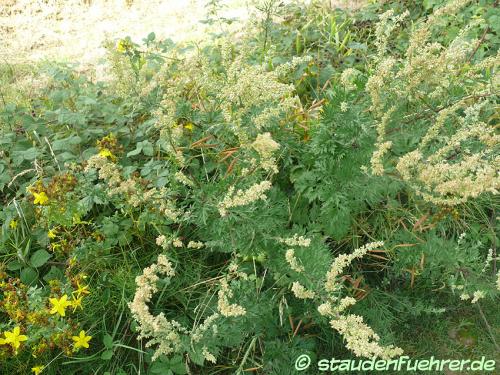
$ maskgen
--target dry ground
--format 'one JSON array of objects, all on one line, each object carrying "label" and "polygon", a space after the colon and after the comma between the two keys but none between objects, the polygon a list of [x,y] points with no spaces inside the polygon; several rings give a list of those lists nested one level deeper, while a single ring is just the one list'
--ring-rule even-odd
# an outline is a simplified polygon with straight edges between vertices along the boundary
[{"label": "dry ground", "polygon": [[[12,63],[48,59],[78,61],[84,64],[97,62],[104,54],[103,41],[107,39],[116,39],[129,36],[138,42],[153,30],[159,38],[170,38],[177,41],[202,39],[209,27],[199,22],[207,16],[206,1],[198,0],[43,0],[0,0],[0,57]],[[248,3],[244,0],[223,0],[223,16],[234,17],[242,21],[246,19]]]},{"label": "dry ground", "polygon": [[[170,38],[176,41],[201,40],[208,31],[208,26],[199,22],[207,17],[207,4],[209,0],[0,0],[0,57],[10,62],[33,61],[44,59],[69,60],[84,63],[95,62],[105,53],[102,44],[106,38],[115,39],[130,36],[134,40],[140,40],[153,30],[160,38]],[[239,19],[232,27],[238,29],[247,19],[250,11],[259,0],[220,0],[223,16]],[[331,5],[356,6],[363,0],[330,0]]]},{"label": "dry ground", "polygon": [[[212,31],[235,32],[243,29],[249,19],[254,19],[250,12],[255,12],[255,5],[270,0],[217,0],[221,6],[219,16],[237,20],[230,25],[220,24],[211,26],[201,22],[207,18],[209,0],[0,0],[0,66],[8,66],[10,72],[13,65],[30,66],[37,61],[48,60],[75,62],[79,64],[79,69],[94,73],[96,78],[105,79],[106,75],[105,65],[101,63],[106,52],[102,42],[106,40],[115,40],[129,36],[138,43],[153,30],[159,39],[170,38],[176,42],[208,40],[207,33]],[[330,6],[357,7],[366,0],[319,0],[328,2]],[[301,1],[308,2],[312,0],[280,0],[284,2]]]}]

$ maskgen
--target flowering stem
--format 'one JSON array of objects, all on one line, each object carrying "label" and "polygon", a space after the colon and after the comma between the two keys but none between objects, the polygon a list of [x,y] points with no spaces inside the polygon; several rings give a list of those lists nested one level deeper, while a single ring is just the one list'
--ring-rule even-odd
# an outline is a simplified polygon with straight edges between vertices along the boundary
[{"label": "flowering stem", "polygon": [[248,357],[252,348],[255,348],[255,343],[257,339],[257,337],[254,337],[250,343],[241,362],[239,368],[238,366],[237,374],[241,374],[242,373],[244,364],[245,364]]},{"label": "flowering stem", "polygon": [[491,327],[488,322],[484,314],[479,302],[476,303],[479,310],[481,316],[484,322],[490,336],[495,347],[496,347],[497,351],[500,351],[500,348],[496,341],[495,337],[492,331]]}]

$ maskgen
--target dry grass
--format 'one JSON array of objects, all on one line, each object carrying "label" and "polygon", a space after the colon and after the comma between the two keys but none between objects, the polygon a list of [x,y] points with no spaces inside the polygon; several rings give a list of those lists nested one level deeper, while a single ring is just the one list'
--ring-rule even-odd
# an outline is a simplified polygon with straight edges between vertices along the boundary
[{"label": "dry grass", "polygon": [[[153,30],[159,38],[170,38],[176,42],[197,40],[202,41],[211,28],[199,21],[206,19],[207,13],[206,5],[209,0],[0,0],[0,42],[3,47],[0,51],[0,59],[11,64],[22,63],[31,63],[46,59],[53,60],[79,62],[82,68],[96,67],[100,70],[98,63],[106,53],[102,43],[107,39],[113,40],[129,36],[135,41],[139,41]],[[221,0],[222,9],[221,16],[238,19],[230,27],[226,25],[226,31],[235,31],[241,28],[249,18],[250,11],[258,0]],[[328,0],[331,6],[357,7],[365,0]]]},{"label": "dry grass", "polygon": [[[133,1],[117,0],[0,0],[0,42],[4,47],[0,53],[0,57],[11,62],[28,61],[36,61],[42,59],[49,59],[79,61],[84,64],[97,62],[104,54],[103,41],[107,39],[117,39],[128,35],[134,40],[140,40],[153,30],[161,38],[170,38],[176,41],[201,39],[207,31],[207,26],[198,22],[206,18],[206,1],[194,0],[137,0]],[[224,0],[224,15],[245,21],[247,12],[246,0]]]}]

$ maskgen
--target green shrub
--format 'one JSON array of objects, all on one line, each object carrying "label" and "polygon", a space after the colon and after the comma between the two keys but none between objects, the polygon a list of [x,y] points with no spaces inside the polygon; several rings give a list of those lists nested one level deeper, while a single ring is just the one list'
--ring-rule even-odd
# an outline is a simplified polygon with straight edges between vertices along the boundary
[{"label": "green shrub", "polygon": [[[94,82],[68,66],[52,63],[38,74],[47,82],[26,100],[5,101],[0,110],[1,175],[0,318],[2,368],[28,373],[31,367],[44,365],[43,372],[132,374],[237,373],[289,374],[301,353],[316,359],[335,357],[395,357],[403,352],[422,358],[430,352],[428,324],[439,322],[440,340],[460,354],[472,353],[459,344],[462,337],[486,337],[472,354],[495,352],[498,323],[494,306],[499,287],[496,267],[498,163],[496,95],[498,47],[491,3],[424,2],[396,15],[402,2],[374,3],[352,15],[315,2],[309,6],[265,7],[260,31],[235,41],[219,37],[201,48],[175,46],[171,41],[157,41],[153,32],[139,45],[128,38],[107,44],[111,76],[108,82]],[[273,22],[272,11],[289,17],[282,23]],[[466,316],[467,322],[456,328],[458,318]],[[446,175],[458,168],[464,173]],[[416,332],[424,337],[410,340]]]}]

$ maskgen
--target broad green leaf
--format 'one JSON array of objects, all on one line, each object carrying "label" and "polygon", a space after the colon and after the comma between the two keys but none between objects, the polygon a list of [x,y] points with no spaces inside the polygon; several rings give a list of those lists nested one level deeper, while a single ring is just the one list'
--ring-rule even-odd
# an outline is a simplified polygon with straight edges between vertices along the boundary
[{"label": "broad green leaf", "polygon": [[21,282],[27,285],[29,285],[37,280],[38,276],[37,272],[34,268],[28,267],[25,268],[23,268],[20,274],[20,278]]},{"label": "broad green leaf", "polygon": [[113,350],[108,350],[104,351],[101,355],[101,359],[106,360],[110,360],[113,356]]},{"label": "broad green leaf", "polygon": [[49,254],[46,250],[40,249],[42,250],[38,250],[31,256],[30,261],[31,265],[36,268],[43,266],[51,257],[53,255]]},{"label": "broad green leaf", "polygon": [[112,349],[113,345],[113,339],[109,334],[105,334],[103,337],[103,342],[104,346],[108,349]]}]

